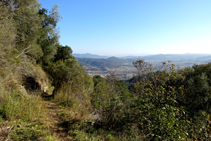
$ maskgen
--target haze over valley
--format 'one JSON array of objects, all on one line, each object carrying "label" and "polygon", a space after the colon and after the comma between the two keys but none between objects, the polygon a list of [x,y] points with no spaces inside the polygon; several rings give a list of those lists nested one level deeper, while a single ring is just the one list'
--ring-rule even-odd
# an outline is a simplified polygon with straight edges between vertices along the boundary
[{"label": "haze over valley", "polygon": [[88,74],[92,76],[96,75],[100,75],[104,77],[110,73],[114,73],[119,79],[126,80],[131,78],[135,75],[137,75],[137,71],[133,65],[133,62],[138,59],[141,59],[148,63],[153,65],[155,71],[159,70],[161,65],[161,62],[166,62],[170,61],[171,64],[174,64],[176,69],[183,69],[186,67],[190,67],[194,65],[205,64],[211,62],[211,54],[192,54],[188,53],[184,54],[162,54],[143,56],[129,56],[121,57],[107,56],[103,56],[92,54],[87,53],[85,54],[74,54],[73,52],[73,56],[76,57],[80,64],[86,69]]}]

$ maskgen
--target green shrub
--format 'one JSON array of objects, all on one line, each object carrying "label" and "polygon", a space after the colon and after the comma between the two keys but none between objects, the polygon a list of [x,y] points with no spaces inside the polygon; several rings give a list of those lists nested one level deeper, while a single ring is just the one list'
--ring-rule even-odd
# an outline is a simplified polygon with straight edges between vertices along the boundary
[{"label": "green shrub", "polygon": [[91,95],[92,101],[93,106],[100,112],[100,118],[104,124],[103,123],[103,128],[120,130],[121,128],[127,124],[127,120],[126,120],[131,102],[131,100],[130,102],[132,96],[128,89],[126,85],[123,81],[119,80],[115,77],[116,76],[112,74],[108,76],[107,75],[107,79],[102,79],[101,77],[97,76],[94,77],[95,86],[94,91]]}]

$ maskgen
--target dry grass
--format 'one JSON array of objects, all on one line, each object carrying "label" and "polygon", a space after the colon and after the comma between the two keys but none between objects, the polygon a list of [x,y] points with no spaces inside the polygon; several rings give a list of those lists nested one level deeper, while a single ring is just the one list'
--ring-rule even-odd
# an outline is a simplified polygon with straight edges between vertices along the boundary
[{"label": "dry grass", "polygon": [[58,103],[58,104],[66,107],[70,107],[71,109],[70,113],[69,111],[70,117],[72,117],[74,119],[82,120],[86,120],[86,119],[90,113],[92,107],[91,105],[90,98],[85,92],[83,93],[77,92],[73,92],[70,86],[68,88],[68,85],[63,85],[63,86],[58,92],[55,96],[54,101]]},{"label": "dry grass", "polygon": [[44,108],[42,100],[40,96],[34,95],[27,95],[20,92],[19,90],[15,89],[7,89],[7,91],[4,87],[0,86],[1,88],[0,93],[1,93],[0,97],[1,101],[0,100],[1,110],[3,114],[3,117],[7,120],[24,119],[30,121],[43,118],[43,114],[41,113],[45,112],[45,108]]},{"label": "dry grass", "polygon": [[[0,87],[0,136],[0,140],[11,140],[15,139],[16,140],[27,140],[34,139],[39,137],[46,136],[49,131],[44,127],[47,117],[43,113],[47,111],[44,105],[43,101],[40,96],[36,95],[29,95],[21,93],[15,86],[17,86],[12,84],[11,89],[5,88],[5,87],[1,82]],[[7,85],[8,87],[8,82]]]}]

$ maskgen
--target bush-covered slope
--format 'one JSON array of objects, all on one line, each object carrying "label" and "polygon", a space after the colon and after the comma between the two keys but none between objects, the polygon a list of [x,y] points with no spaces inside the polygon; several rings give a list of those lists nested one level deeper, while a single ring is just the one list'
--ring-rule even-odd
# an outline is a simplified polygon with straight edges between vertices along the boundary
[{"label": "bush-covered slope", "polygon": [[[75,104],[71,105],[79,115],[85,112],[80,110],[79,102],[82,98],[89,102],[89,98],[88,94],[92,92],[93,88],[92,78],[86,74],[86,71],[79,65],[77,61],[72,55],[72,51],[70,47],[60,45],[58,41],[59,36],[57,32],[57,22],[61,19],[56,4],[53,8],[51,12],[41,7],[37,0],[17,0],[15,1],[0,1],[0,82],[0,136],[1,140],[40,140],[48,140],[49,137],[53,140],[57,140],[45,126],[47,126],[48,117],[43,113],[46,113],[46,105],[40,96],[49,97],[57,96],[55,102],[64,105],[70,101]],[[85,107],[86,102],[80,105],[84,108],[89,108],[89,105]],[[11,127],[7,131],[7,127]]]}]

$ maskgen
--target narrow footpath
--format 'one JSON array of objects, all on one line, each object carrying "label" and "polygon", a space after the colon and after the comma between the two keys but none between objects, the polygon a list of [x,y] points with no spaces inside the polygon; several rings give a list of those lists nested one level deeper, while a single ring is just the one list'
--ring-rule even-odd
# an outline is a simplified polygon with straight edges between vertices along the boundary
[{"label": "narrow footpath", "polygon": [[60,113],[62,109],[63,111],[63,109],[58,106],[54,103],[50,101],[44,101],[46,106],[47,111],[46,112],[47,118],[48,116],[47,123],[47,127],[50,131],[50,134],[55,137],[56,137],[58,141],[69,141],[71,140],[70,136],[68,139],[68,130],[69,126],[63,121],[59,113]]}]

